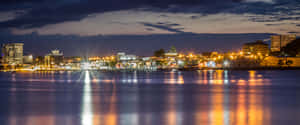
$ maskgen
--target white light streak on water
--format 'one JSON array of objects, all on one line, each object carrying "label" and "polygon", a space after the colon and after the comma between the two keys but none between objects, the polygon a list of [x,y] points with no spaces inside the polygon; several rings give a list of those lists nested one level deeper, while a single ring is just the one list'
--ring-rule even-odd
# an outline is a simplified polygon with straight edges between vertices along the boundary
[{"label": "white light streak on water", "polygon": [[84,87],[83,90],[83,104],[81,116],[81,124],[84,125],[92,125],[93,123],[92,101],[92,95],[91,86],[90,82],[91,83],[89,71],[85,71]]}]

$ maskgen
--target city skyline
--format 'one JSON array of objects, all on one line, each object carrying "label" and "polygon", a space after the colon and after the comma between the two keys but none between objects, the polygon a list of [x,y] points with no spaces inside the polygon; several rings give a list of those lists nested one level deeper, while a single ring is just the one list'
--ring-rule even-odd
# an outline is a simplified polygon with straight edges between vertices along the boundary
[{"label": "city skyline", "polygon": [[161,49],[154,51],[152,56],[144,56],[140,54],[127,53],[123,51],[117,51],[107,56],[95,56],[87,55],[65,56],[62,50],[57,49],[51,50],[51,52],[42,56],[32,56],[36,54],[23,54],[23,43],[10,43],[2,44],[1,70],[6,71],[51,71],[90,70],[148,70],[152,71],[161,70],[185,70],[208,69],[233,69],[237,68],[244,69],[244,68],[251,69],[261,68],[265,69],[270,68],[296,68],[300,66],[300,55],[298,47],[299,41],[300,39],[296,39],[296,35],[272,35],[270,45],[260,39],[256,41],[243,44],[242,49],[235,51],[220,52],[218,51],[206,52],[200,53],[196,51],[185,52],[177,51],[176,47],[171,45],[169,49]]},{"label": "city skyline", "polygon": [[42,1],[22,0],[24,1],[5,1],[0,6],[0,44],[10,42],[21,42],[25,44],[24,50],[29,53],[42,53],[41,55],[48,53],[52,49],[59,49],[64,50],[64,53],[69,56],[82,54],[87,55],[107,55],[117,51],[122,51],[149,56],[155,50],[162,48],[166,48],[172,45],[176,46],[180,51],[190,51],[195,47],[199,52],[212,51],[218,50],[222,51],[235,50],[243,44],[254,41],[267,39],[274,34],[295,34],[299,36],[300,23],[299,6],[299,1],[293,0],[217,0],[213,2],[206,0],[168,1],[170,0],[158,1],[153,1],[143,0],[139,1],[131,0],[126,1],[112,0],[111,2],[105,1],[79,1],[75,0],[55,1],[50,1],[46,0]]},{"label": "city skyline", "polygon": [[300,94],[300,0],[0,0],[0,81],[1,85],[0,90],[0,125],[129,125],[276,125],[299,124],[300,106],[299,100]]},{"label": "city skyline", "polygon": [[[259,40],[244,43],[240,46],[236,48],[233,48],[230,50],[225,51],[223,48],[212,49],[208,51],[200,51],[197,47],[186,49],[182,49],[179,45],[179,49],[177,49],[177,46],[171,45],[167,47],[161,47],[160,45],[160,49],[153,50],[151,54],[147,55],[145,55],[138,53],[132,53],[132,51],[127,49],[117,49],[109,51],[107,52],[111,52],[107,55],[104,55],[100,53],[96,53],[89,55],[90,54],[83,55],[82,53],[78,55],[72,54],[74,55],[65,55],[63,49],[59,49],[59,46],[54,47],[54,49],[51,49],[47,50],[47,53],[31,53],[24,51],[24,56],[27,55],[35,56],[36,57],[54,54],[54,53],[70,57],[100,57],[110,56],[121,52],[121,53],[125,52],[126,53],[134,54],[141,57],[153,56],[157,56],[155,55],[155,51],[164,50],[167,54],[169,49],[175,49],[176,53],[185,54],[192,54],[190,53],[196,54],[209,53],[213,52],[224,53],[233,53],[237,52],[244,51],[245,47],[245,46],[252,45],[256,45],[256,43],[262,44],[266,46],[264,47],[267,52],[265,53],[276,53],[280,52],[281,49],[297,39],[299,38],[294,34],[290,34],[286,35],[284,34],[280,34],[278,35],[271,35],[269,39]],[[7,55],[7,50],[11,50],[8,48],[15,48],[15,46],[19,46],[23,47],[21,48],[16,47],[21,50],[23,56],[23,49],[24,43],[22,42],[8,42],[2,44],[2,56]],[[254,49],[255,48],[261,48],[259,47],[254,47],[250,50]]]}]

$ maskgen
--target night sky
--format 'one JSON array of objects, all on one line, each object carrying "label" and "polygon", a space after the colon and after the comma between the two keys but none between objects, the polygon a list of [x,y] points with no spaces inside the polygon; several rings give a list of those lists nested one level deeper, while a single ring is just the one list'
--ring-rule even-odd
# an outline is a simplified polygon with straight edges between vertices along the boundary
[{"label": "night sky", "polygon": [[63,51],[65,55],[70,56],[77,55],[81,56],[108,55],[121,51],[144,56],[152,55],[153,51],[162,48],[168,49],[172,44],[181,52],[192,52],[217,51],[239,50],[242,44],[248,42],[252,42],[259,39],[264,40],[268,39],[272,34],[282,34],[293,33],[300,35],[300,0],[1,0],[0,5],[0,43],[15,42],[24,42],[24,54],[42,55],[46,54],[52,49],[59,49]]}]

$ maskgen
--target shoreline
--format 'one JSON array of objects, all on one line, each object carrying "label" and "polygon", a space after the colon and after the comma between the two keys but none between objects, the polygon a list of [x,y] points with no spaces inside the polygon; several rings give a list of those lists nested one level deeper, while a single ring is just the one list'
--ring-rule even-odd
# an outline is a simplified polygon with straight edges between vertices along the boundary
[{"label": "shoreline", "polygon": [[131,69],[114,69],[108,70],[98,69],[80,70],[81,69],[71,70],[60,69],[52,70],[0,70],[0,72],[32,72],[49,71],[70,71],[74,72],[83,71],[95,71],[112,72],[136,72],[134,71],[143,72],[152,72],[169,71],[189,71],[214,70],[233,70],[231,71],[238,70],[243,70],[241,71],[248,70],[284,70],[300,70],[300,67],[256,67],[252,68],[244,67],[239,67],[237,68],[175,68],[163,69],[149,70]]}]

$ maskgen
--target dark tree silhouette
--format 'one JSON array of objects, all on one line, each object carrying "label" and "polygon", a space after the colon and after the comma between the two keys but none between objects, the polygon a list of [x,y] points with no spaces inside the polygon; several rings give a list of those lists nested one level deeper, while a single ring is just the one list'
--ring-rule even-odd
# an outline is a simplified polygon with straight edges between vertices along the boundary
[{"label": "dark tree silhouette", "polygon": [[165,53],[165,50],[163,49],[158,49],[160,50],[157,50],[154,52],[154,56],[157,57],[163,57]]},{"label": "dark tree silhouette", "polygon": [[287,54],[289,56],[297,56],[295,55],[300,54],[300,38],[297,39],[288,44],[284,47],[283,47],[282,51],[283,49],[284,54]]}]

